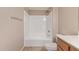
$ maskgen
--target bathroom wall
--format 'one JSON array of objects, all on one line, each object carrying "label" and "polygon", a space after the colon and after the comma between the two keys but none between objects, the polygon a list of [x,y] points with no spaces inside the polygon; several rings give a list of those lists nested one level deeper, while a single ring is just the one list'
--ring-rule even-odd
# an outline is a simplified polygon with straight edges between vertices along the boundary
[{"label": "bathroom wall", "polygon": [[23,46],[24,39],[24,35],[23,31],[24,33],[24,28],[23,23],[24,25],[23,21],[24,23],[23,19],[24,15],[23,16],[24,12],[23,10],[25,9],[21,8],[15,7],[17,8],[13,7],[0,7],[0,50],[7,50],[11,51],[16,50],[20,50]]},{"label": "bathroom wall", "polygon": [[28,39],[29,33],[29,15],[25,10],[24,12],[24,40]]},{"label": "bathroom wall", "polygon": [[78,9],[78,36],[79,34],[79,7]]},{"label": "bathroom wall", "polygon": [[54,42],[56,38],[56,34],[58,34],[58,7],[53,7],[53,8],[52,12],[53,10],[52,14],[53,26],[53,40]]},{"label": "bathroom wall", "polygon": [[59,8],[58,11],[59,15],[58,13],[58,21],[59,23],[58,25],[59,29],[58,27],[59,33],[64,34],[77,34],[78,32],[78,8],[74,7],[61,7],[63,8]]}]

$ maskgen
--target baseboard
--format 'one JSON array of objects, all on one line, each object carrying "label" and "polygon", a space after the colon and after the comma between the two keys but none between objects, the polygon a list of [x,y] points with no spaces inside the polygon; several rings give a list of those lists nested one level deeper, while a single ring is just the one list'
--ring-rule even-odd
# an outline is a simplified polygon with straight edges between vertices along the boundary
[{"label": "baseboard", "polygon": [[24,46],[19,50],[22,51],[23,51],[24,47]]}]

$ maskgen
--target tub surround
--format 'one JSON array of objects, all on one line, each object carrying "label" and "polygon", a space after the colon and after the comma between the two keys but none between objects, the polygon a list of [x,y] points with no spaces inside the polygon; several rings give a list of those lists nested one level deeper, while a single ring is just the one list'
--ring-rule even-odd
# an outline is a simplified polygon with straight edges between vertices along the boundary
[{"label": "tub surround", "polygon": [[[60,49],[62,51],[61,49],[63,48],[64,51],[72,51],[70,50],[75,51],[79,50],[79,39],[78,35],[67,35],[57,34],[57,39],[58,51]],[[61,46],[60,48],[58,47]],[[60,42],[62,43],[59,43]]]}]

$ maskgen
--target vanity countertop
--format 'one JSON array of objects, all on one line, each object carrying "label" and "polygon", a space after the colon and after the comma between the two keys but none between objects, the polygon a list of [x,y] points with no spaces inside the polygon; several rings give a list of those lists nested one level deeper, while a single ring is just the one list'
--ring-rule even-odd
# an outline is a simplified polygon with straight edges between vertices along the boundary
[{"label": "vanity countertop", "polygon": [[77,35],[67,35],[57,34],[57,37],[61,39],[70,45],[74,47],[78,50],[79,50],[79,36]]}]

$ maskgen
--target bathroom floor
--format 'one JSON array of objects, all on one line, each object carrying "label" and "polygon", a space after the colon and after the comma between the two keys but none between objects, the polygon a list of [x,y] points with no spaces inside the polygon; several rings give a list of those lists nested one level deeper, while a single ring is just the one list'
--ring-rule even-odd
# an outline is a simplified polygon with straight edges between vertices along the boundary
[{"label": "bathroom floor", "polygon": [[26,47],[22,50],[25,51],[46,51],[48,50],[44,47]]}]

